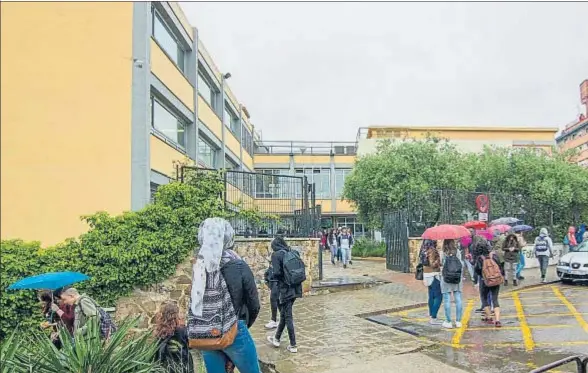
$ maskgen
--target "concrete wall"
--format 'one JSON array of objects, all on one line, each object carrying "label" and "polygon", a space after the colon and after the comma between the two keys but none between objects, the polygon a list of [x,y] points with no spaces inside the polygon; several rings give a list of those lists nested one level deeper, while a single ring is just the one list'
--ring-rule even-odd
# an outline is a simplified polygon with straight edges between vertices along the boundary
[{"label": "concrete wall", "polygon": [[[192,274],[192,268],[189,257],[176,268],[175,274],[165,281],[147,289],[136,289],[131,296],[121,298],[117,303],[115,316],[118,321],[127,316],[143,316],[139,328],[144,329],[153,325],[155,321],[154,317],[162,303],[172,300],[177,301],[181,309],[181,314],[186,316],[189,299]],[[271,250],[271,239],[247,239],[237,238],[235,244],[235,250],[250,266],[254,275],[258,289],[262,307],[269,307],[269,291],[263,281],[263,275],[268,266]],[[307,279],[303,285],[303,291],[308,295],[311,290],[311,285],[314,280],[318,280],[318,261],[319,239],[300,239],[294,238],[286,240],[291,247],[299,251],[306,265]]]},{"label": "concrete wall", "polygon": [[1,123],[1,237],[40,241],[45,245],[53,244],[81,233],[88,228],[79,216],[102,211],[118,214],[131,208],[131,108],[133,4],[129,2],[111,3],[81,2],[1,3],[1,94],[2,98]]}]

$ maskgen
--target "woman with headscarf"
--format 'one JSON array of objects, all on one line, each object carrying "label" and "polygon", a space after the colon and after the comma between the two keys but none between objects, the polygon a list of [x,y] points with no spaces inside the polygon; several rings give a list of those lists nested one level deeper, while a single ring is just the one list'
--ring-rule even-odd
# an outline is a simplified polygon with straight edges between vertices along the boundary
[{"label": "woman with headscarf", "polygon": [[[229,222],[221,218],[208,218],[200,226],[198,236],[200,247],[197,254],[197,258],[193,266],[193,277],[188,330],[197,327],[190,321],[190,316],[203,317],[203,313],[214,312],[218,307],[218,312],[224,312],[220,309],[225,307],[226,299],[212,299],[204,297],[206,289],[217,285],[221,275],[230,296],[230,302],[237,317],[237,331],[232,344],[221,350],[202,350],[203,359],[208,373],[224,373],[232,370],[233,364],[242,373],[260,373],[260,369],[255,344],[248,330],[254,323],[258,315],[260,308],[258,293],[253,274],[249,266],[232,250],[234,245],[234,231]],[[209,300],[210,304],[206,304],[205,298]]]}]

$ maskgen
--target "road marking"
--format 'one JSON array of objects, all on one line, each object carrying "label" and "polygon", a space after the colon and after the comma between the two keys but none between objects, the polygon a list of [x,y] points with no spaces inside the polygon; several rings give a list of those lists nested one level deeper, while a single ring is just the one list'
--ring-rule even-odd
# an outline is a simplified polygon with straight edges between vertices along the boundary
[{"label": "road marking", "polygon": [[559,298],[562,303],[566,305],[570,312],[576,319],[580,325],[584,330],[584,331],[588,333],[588,322],[586,322],[582,316],[578,311],[574,305],[565,297],[557,287],[553,286],[552,287],[553,293],[555,294],[557,298]]},{"label": "road marking", "polygon": [[462,319],[462,327],[458,328],[453,336],[452,341],[452,347],[457,348],[461,348],[460,343],[464,333],[468,328],[469,321],[471,316],[471,314],[474,308],[474,300],[468,300]]},{"label": "road marking", "polygon": [[516,311],[520,325],[523,338],[524,345],[527,352],[533,351],[535,345],[529,325],[527,323],[522,304],[520,300],[518,292],[515,292],[511,294],[515,305]]}]

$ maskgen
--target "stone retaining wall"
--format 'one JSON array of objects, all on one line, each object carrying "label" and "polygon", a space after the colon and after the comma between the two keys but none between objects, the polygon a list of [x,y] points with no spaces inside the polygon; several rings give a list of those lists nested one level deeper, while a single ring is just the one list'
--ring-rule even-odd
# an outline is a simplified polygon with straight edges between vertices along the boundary
[{"label": "stone retaining wall", "polygon": [[[186,315],[190,292],[192,269],[190,258],[186,258],[181,264],[177,266],[175,274],[168,279],[147,289],[137,289],[129,296],[118,299],[115,316],[118,321],[128,316],[142,316],[142,321],[138,328],[143,329],[151,327],[154,323],[154,316],[162,303],[170,300],[177,301],[181,309],[181,314]],[[272,239],[266,238],[237,238],[234,249],[250,266],[254,275],[263,307],[269,303],[269,289],[264,285],[263,278],[264,272],[268,268],[271,249],[270,244]],[[306,238],[302,239],[293,238],[286,240],[293,249],[299,251],[307,269],[307,279],[303,284],[303,290],[306,295],[310,293],[313,280],[318,280],[318,260],[319,240]]]}]

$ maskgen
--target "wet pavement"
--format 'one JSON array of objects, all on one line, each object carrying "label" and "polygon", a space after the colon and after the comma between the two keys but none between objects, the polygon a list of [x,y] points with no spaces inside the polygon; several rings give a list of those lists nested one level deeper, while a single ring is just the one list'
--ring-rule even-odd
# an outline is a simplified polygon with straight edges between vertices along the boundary
[{"label": "wet pavement", "polygon": [[476,289],[466,284],[464,307],[468,321],[461,329],[447,330],[428,325],[425,306],[427,299],[426,288],[411,275],[387,271],[383,261],[354,261],[351,267],[344,269],[325,265],[325,280],[344,284],[377,279],[388,282],[369,288],[306,297],[297,301],[294,307],[294,315],[299,351],[296,355],[287,352],[288,339],[286,330],[282,338],[282,345],[278,350],[268,345],[266,337],[274,332],[263,329],[269,318],[269,305],[264,305],[259,318],[251,331],[265,372],[294,373],[351,373],[369,369],[370,373],[395,371],[427,373],[440,372],[528,372],[536,367],[576,353],[588,353],[588,287],[556,284],[538,285],[538,280],[531,270],[524,272],[527,279],[523,285],[539,286],[534,288],[511,287],[501,295],[503,329],[497,330],[481,323],[479,315],[473,312],[479,302]]}]

